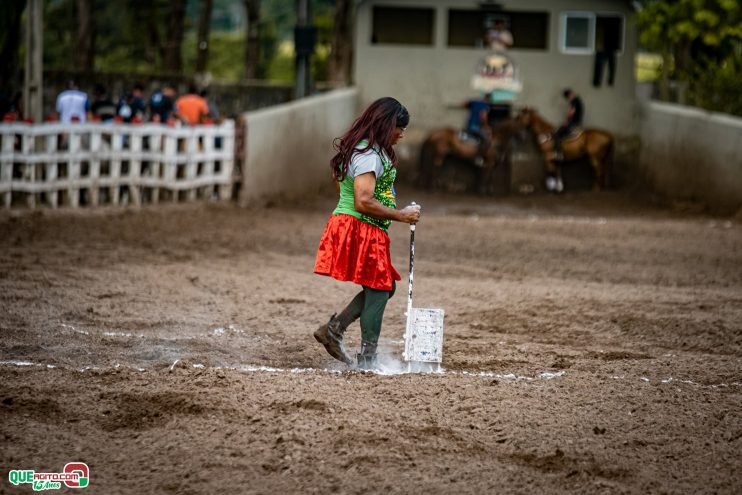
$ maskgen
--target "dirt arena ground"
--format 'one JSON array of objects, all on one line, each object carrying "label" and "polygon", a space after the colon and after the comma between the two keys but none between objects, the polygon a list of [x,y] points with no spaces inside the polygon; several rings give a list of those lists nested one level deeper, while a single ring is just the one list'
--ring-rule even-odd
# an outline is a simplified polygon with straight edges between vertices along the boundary
[{"label": "dirt arena ground", "polygon": [[[428,195],[401,187],[400,198],[424,205],[416,246],[416,306],[442,308],[447,312],[443,373],[400,373],[406,280],[388,306],[382,337],[383,373],[356,372],[330,359],[310,333],[355,294],[355,287],[312,274],[314,251],[333,202],[330,198],[288,207],[243,209],[231,204],[172,205],[138,210],[0,212],[0,377],[1,493],[30,493],[30,485],[11,486],[8,470],[60,471],[66,462],[81,461],[90,465],[90,486],[79,493],[323,493],[558,493],[742,493],[742,221],[656,206],[619,193],[492,198]],[[407,226],[395,225],[391,231],[395,264],[406,274],[408,239]],[[358,324],[349,329],[348,347],[358,347]]]}]

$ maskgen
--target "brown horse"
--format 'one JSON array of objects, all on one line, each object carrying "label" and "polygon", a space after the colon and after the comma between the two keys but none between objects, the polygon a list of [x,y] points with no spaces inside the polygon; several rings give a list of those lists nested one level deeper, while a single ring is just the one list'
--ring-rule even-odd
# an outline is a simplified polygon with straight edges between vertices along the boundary
[{"label": "brown horse", "polygon": [[[436,186],[439,173],[447,156],[452,155],[473,163],[479,153],[479,142],[472,139],[468,140],[461,139],[460,132],[453,128],[442,128],[432,131],[423,143],[420,158],[420,171],[418,182],[420,186],[430,189]],[[482,155],[483,161],[478,183],[478,192],[483,193],[490,193],[493,189],[492,178],[495,167],[502,163],[507,154],[510,140],[523,126],[515,119],[509,119],[490,127],[486,125],[482,125],[482,134],[487,138]]]},{"label": "brown horse", "polygon": [[[562,152],[565,161],[574,160],[587,156],[594,171],[595,180],[594,189],[599,190],[606,186],[606,169],[612,159],[614,144],[613,134],[603,130],[587,128],[574,135],[568,136],[562,140]],[[554,155],[554,142],[553,135],[556,129],[541,117],[535,110],[525,107],[517,117],[521,124],[531,129],[536,138],[546,164],[547,173],[554,178],[551,184],[547,179],[547,189],[559,192],[563,189],[561,174],[561,169]]]}]

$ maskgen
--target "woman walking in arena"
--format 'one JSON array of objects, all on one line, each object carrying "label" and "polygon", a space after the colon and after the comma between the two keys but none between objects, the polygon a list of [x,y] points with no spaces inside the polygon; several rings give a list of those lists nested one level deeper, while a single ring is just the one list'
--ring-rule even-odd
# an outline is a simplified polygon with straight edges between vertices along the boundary
[{"label": "woman walking in arena", "polygon": [[392,221],[416,223],[420,216],[420,206],[410,205],[400,210],[396,209],[395,181],[397,160],[393,147],[403,136],[409,121],[408,110],[394,98],[386,97],[377,100],[370,105],[343,136],[334,141],[335,154],[330,164],[340,195],[338,203],[327,223],[316,256],[315,273],[358,284],[363,288],[339,314],[333,314],[329,321],[314,332],[315,339],[322,344],[331,356],[350,365],[354,361],[344,352],[343,335],[350,324],[360,317],[362,343],[357,358],[358,367],[367,369],[376,365],[376,349],[381,330],[383,315],[387,302],[392,296],[401,277],[391,263],[390,242],[387,231]]}]

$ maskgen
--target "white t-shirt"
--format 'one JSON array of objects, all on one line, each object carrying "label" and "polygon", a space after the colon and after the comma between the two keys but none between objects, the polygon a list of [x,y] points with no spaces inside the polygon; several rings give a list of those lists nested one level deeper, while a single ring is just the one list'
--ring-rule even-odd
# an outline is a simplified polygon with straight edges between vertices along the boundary
[{"label": "white t-shirt", "polygon": [[378,152],[370,148],[362,153],[355,153],[352,158],[348,168],[348,175],[354,178],[365,173],[374,172],[376,178],[378,179],[384,172],[384,166]]},{"label": "white t-shirt", "polygon": [[513,44],[513,38],[511,33],[506,29],[501,30],[491,29],[488,33],[490,48],[494,50],[504,51]]},{"label": "white t-shirt", "polygon": [[71,89],[61,92],[57,99],[56,106],[57,111],[60,115],[60,122],[65,123],[70,123],[73,117],[77,117],[81,123],[86,121],[86,112],[88,108],[88,99],[86,94],[78,90]]}]

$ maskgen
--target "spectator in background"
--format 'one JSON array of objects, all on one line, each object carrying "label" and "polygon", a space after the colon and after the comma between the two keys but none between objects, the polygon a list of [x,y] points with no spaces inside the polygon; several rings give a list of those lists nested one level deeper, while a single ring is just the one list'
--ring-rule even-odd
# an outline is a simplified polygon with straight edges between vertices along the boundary
[{"label": "spectator in background", "polygon": [[152,94],[149,101],[149,110],[152,122],[158,122],[167,123],[170,118],[175,112],[176,91],[172,85],[167,84],[161,89]]},{"label": "spectator in background", "polygon": [[139,83],[134,84],[132,92],[128,93],[123,97],[120,100],[117,107],[117,114],[124,122],[129,123],[133,121],[140,121],[144,120],[145,112],[146,108],[143,96],[143,85]]},{"label": "spectator in background", "polygon": [[206,102],[208,110],[208,116],[212,121],[217,122],[220,118],[218,108],[214,100],[208,98],[209,94],[207,89],[202,89],[199,94]]},{"label": "spectator in background", "polygon": [[209,109],[206,101],[203,97],[199,95],[195,86],[191,85],[187,93],[176,100],[176,109],[179,115],[184,122],[190,125],[197,125],[203,123],[204,119],[208,117]]},{"label": "spectator in background", "polygon": [[94,100],[90,108],[91,113],[94,120],[107,123],[112,122],[117,113],[116,105],[108,95],[106,88],[100,84],[96,84],[94,90]]},{"label": "spectator in background", "polygon": [[14,121],[19,120],[22,116],[21,102],[22,98],[22,92],[16,91],[11,97],[8,92],[4,91],[0,93],[0,121]]},{"label": "spectator in background", "polygon": [[71,79],[68,83],[68,89],[60,93],[57,98],[56,105],[56,110],[59,116],[60,123],[70,123],[74,120],[80,122],[85,122],[87,113],[90,108],[88,97],[84,92],[78,90],[75,82]]},{"label": "spectator in background", "polygon": [[485,36],[485,41],[491,50],[505,51],[512,46],[514,41],[512,35],[505,25],[505,20],[501,18],[494,19],[494,25],[487,30]]}]

